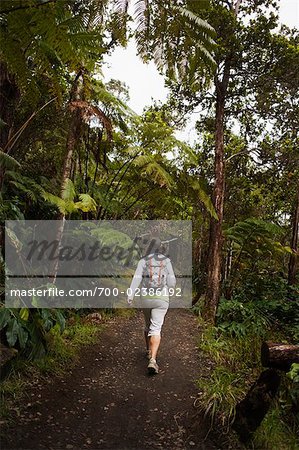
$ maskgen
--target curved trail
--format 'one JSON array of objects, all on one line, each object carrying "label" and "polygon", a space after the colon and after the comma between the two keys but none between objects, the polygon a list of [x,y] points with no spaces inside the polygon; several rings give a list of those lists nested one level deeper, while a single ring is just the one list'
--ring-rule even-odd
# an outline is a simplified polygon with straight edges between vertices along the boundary
[{"label": "curved trail", "polygon": [[170,310],[166,316],[163,336],[158,359],[160,373],[155,376],[148,376],[146,369],[147,361],[144,355],[143,326],[143,317],[139,311],[135,317],[113,319],[99,336],[99,342],[83,349],[78,362],[63,378],[55,377],[45,382],[40,382],[30,388],[25,399],[25,407],[9,431],[7,441],[2,443],[2,449],[97,449],[117,449],[121,450],[146,449],[192,449],[212,450],[220,447],[213,443],[211,434],[205,439],[208,430],[208,426],[193,405],[197,395],[195,380],[206,371],[196,344],[198,333],[196,318],[187,310]]}]

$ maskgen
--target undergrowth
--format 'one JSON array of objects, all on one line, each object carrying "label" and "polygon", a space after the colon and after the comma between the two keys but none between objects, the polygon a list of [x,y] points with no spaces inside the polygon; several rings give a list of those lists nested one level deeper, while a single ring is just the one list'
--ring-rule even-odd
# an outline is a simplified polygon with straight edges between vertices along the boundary
[{"label": "undergrowth", "polygon": [[[236,442],[236,434],[232,428],[236,412],[236,406],[243,398],[264,369],[260,362],[260,353],[261,345],[264,340],[270,340],[280,342],[286,342],[286,337],[281,331],[277,331],[263,313],[255,312],[259,316],[254,319],[254,312],[250,304],[249,311],[243,313],[242,308],[246,309],[246,305],[238,308],[238,315],[241,311],[242,320],[236,321],[220,318],[216,327],[206,324],[200,317],[198,318],[201,331],[199,343],[199,348],[206,358],[207,364],[206,370],[202,377],[197,380],[199,395],[197,406],[211,419],[211,428],[217,428],[223,435],[230,436],[231,443]],[[294,402],[291,397],[295,391],[293,382],[281,371],[282,382],[276,399],[250,442],[246,444],[246,448],[265,450],[292,450],[299,449],[298,433],[299,429],[299,423],[294,412]],[[228,310],[228,305],[224,305],[222,311]],[[199,308],[195,307],[193,312],[198,313]],[[247,321],[248,315],[252,320]]]}]

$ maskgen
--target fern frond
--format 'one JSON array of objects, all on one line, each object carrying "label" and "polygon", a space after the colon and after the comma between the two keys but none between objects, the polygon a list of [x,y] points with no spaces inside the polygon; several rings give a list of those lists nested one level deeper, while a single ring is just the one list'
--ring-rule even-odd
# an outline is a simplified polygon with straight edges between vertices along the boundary
[{"label": "fern frond", "polygon": [[94,211],[96,211],[97,207],[97,204],[95,200],[88,194],[80,194],[79,197],[80,201],[79,202],[75,202],[75,205],[74,205],[76,209],[79,209],[85,212]]},{"label": "fern frond", "polygon": [[150,6],[148,0],[137,0],[135,4],[134,18],[135,18],[137,26],[137,30],[140,32],[143,31],[148,32],[149,30],[150,18]]},{"label": "fern frond", "polygon": [[75,188],[73,182],[68,178],[67,178],[64,183],[62,190],[61,197],[65,202],[71,202],[74,200],[75,194]]},{"label": "fern frond", "polygon": [[191,183],[192,188],[195,190],[200,200],[204,205],[207,210],[211,216],[217,220],[218,220],[218,217],[210,197],[201,185],[199,181],[200,180],[192,180]]},{"label": "fern frond", "polygon": [[117,13],[126,14],[127,14],[129,5],[129,0],[116,0],[114,1],[115,7],[116,8],[114,8]]},{"label": "fern frond", "polygon": [[30,189],[29,189],[21,183],[16,181],[10,181],[10,184],[15,186],[18,190],[24,193],[29,198],[34,202],[37,201],[37,197],[35,193]]},{"label": "fern frond", "polygon": [[[91,25],[94,19],[98,22],[99,14],[96,10],[92,11],[92,5],[90,5],[90,19],[86,24],[86,16],[82,14],[75,14],[69,4],[63,0],[56,0],[39,8],[40,3],[32,2],[32,8],[29,1],[28,7],[18,8],[7,14],[2,14],[0,9],[1,26],[0,46],[3,60],[7,63],[10,73],[14,73],[20,90],[28,94],[29,99],[34,92],[34,98],[38,98],[40,86],[37,75],[47,74],[47,79],[56,96],[61,99],[64,86],[59,77],[66,67],[71,71],[75,71],[80,67],[87,66],[92,69],[96,63],[104,34]],[[102,7],[97,9],[102,11]]]},{"label": "fern frond", "polygon": [[126,104],[110,92],[105,85],[101,82],[95,81],[93,79],[93,88],[96,95],[96,100],[108,106],[112,106],[114,111],[122,115],[135,116],[134,111]]},{"label": "fern frond", "polygon": [[165,186],[169,188],[174,185],[174,181],[170,174],[159,164],[156,162],[150,162],[150,163],[146,165],[143,171],[143,176],[146,176],[151,181],[158,183],[161,187]]},{"label": "fern frond", "polygon": [[70,110],[77,108],[82,110],[82,114],[83,118],[87,121],[92,117],[97,117],[101,121],[107,132],[108,139],[111,141],[112,139],[112,124],[110,118],[99,108],[85,101],[81,100],[77,100],[69,103],[69,106]]},{"label": "fern frond", "polygon": [[217,37],[216,36],[216,33],[213,27],[206,21],[202,19],[197,15],[195,14],[190,10],[186,8],[179,6],[174,6],[173,9],[179,11],[182,16],[183,16],[191,22],[197,27],[200,32],[204,31],[206,34],[213,38]]},{"label": "fern frond", "polygon": [[[209,50],[208,50],[206,44],[205,46],[201,44],[197,44],[196,47],[196,54],[195,52],[197,63],[200,59],[202,60],[206,63],[205,64],[211,67],[216,68],[217,65],[215,60]],[[193,75],[192,73],[191,76]]]},{"label": "fern frond", "polygon": [[64,200],[59,197],[45,191],[43,193],[43,197],[45,200],[58,207],[59,211],[63,214],[66,214],[67,210],[66,209],[66,204]]},{"label": "fern frond", "polygon": [[21,164],[14,158],[1,150],[0,151],[0,164],[5,168],[12,169],[17,167],[21,167]]},{"label": "fern frond", "polygon": [[148,155],[139,155],[134,159],[133,164],[138,167],[142,167],[146,165],[147,164],[151,163],[153,160],[152,156]]},{"label": "fern frond", "polygon": [[281,235],[283,232],[282,228],[276,224],[259,219],[253,218],[249,218],[244,221],[238,222],[233,226],[224,231],[225,236],[229,239],[241,249],[244,254],[251,255],[254,250],[265,253],[272,254],[277,252],[280,253],[289,253],[289,248],[281,245],[282,244],[275,240],[275,237]]}]

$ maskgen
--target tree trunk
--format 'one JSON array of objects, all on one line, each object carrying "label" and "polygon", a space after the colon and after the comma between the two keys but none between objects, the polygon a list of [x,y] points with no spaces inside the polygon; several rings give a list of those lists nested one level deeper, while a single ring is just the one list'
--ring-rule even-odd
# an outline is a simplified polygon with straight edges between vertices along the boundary
[{"label": "tree trunk", "polygon": [[293,215],[292,220],[292,236],[290,245],[293,251],[297,253],[290,255],[289,263],[288,268],[288,282],[289,286],[293,286],[296,282],[296,275],[297,271],[296,270],[297,266],[298,254],[298,244],[299,222],[299,185],[297,189],[296,201]]},{"label": "tree trunk", "polygon": [[[14,78],[8,71],[5,63],[0,61],[0,117],[1,121],[0,126],[0,150],[3,151],[8,152],[9,148],[4,149],[7,145],[9,140],[13,133],[13,128],[16,106],[20,97],[20,93]],[[4,250],[4,225],[0,223],[0,249],[3,260],[5,259]],[[4,167],[0,165],[0,193],[2,192],[5,172]]]},{"label": "tree trunk", "polygon": [[193,261],[196,271],[199,270],[201,258],[202,248],[202,244],[201,237],[197,239],[196,239],[194,243],[193,256]]},{"label": "tree trunk", "polygon": [[299,345],[289,345],[280,343],[264,342],[261,348],[261,361],[263,366],[283,370],[288,372],[293,362],[294,363],[299,363]]},{"label": "tree trunk", "polygon": [[225,174],[224,151],[224,112],[227,87],[229,76],[229,62],[227,64],[222,82],[216,81],[216,88],[217,92],[216,101],[216,121],[215,144],[215,161],[214,165],[215,179],[213,194],[213,204],[219,220],[211,218],[210,229],[208,257],[207,285],[203,313],[204,320],[215,324],[215,319],[220,296],[221,260],[221,253],[223,240],[222,229],[223,214],[225,187]]},{"label": "tree trunk", "polygon": [[[15,113],[16,105],[20,97],[20,93],[14,78],[8,71],[5,63],[0,62],[0,117],[2,122],[0,126],[0,147],[3,152],[7,145],[9,140],[12,135]],[[2,166],[0,169],[0,191],[2,190],[4,173],[4,169]],[[6,148],[6,152],[10,153],[9,152],[9,148]]]},{"label": "tree trunk", "polygon": [[[61,185],[60,189],[62,198],[62,194],[66,180],[70,177],[72,166],[73,161],[73,157],[80,135],[82,124],[82,113],[81,109],[76,107],[71,110],[70,124],[66,144],[66,151],[65,155],[62,175],[61,180]],[[59,243],[59,249],[63,234],[65,222],[65,213],[60,212],[57,218],[57,222],[56,239]],[[74,100],[78,100],[79,94],[79,79],[82,75],[80,71],[76,77],[73,86],[71,94],[70,102]],[[51,272],[50,281],[51,283],[55,283],[58,271],[59,264],[59,260],[60,259],[56,258],[53,263]]]},{"label": "tree trunk", "polygon": [[[202,243],[201,236],[194,241],[193,250],[193,259],[192,257],[193,262],[193,266],[194,272],[199,274],[200,270],[200,265],[202,249]],[[192,306],[197,303],[200,297],[200,294],[198,288],[199,283],[197,282],[192,286],[195,288],[196,292],[194,296],[192,298]]]},{"label": "tree trunk", "polygon": [[[213,324],[215,323],[217,310],[220,298],[221,264],[221,256],[223,240],[222,228],[225,190],[225,171],[224,148],[225,105],[227,96],[228,85],[230,80],[231,62],[234,56],[233,49],[224,59],[222,79],[219,79],[219,75],[215,76],[216,97],[215,158],[214,169],[215,179],[213,193],[213,204],[219,220],[211,218],[210,229],[208,257],[207,284],[203,312],[203,316],[205,320]],[[237,17],[242,0],[236,0],[236,2],[231,2],[230,6],[230,10],[235,17]]]},{"label": "tree trunk", "polygon": [[66,152],[65,156],[62,176],[61,181],[61,192],[62,192],[65,182],[70,177],[73,159],[74,152],[80,135],[82,121],[81,112],[80,108],[75,108],[71,115],[70,122],[70,126],[67,139],[66,148]]},{"label": "tree trunk", "polygon": [[0,62],[0,115],[1,119],[4,123],[0,130],[0,145],[3,150],[8,141],[11,134],[11,130],[14,120],[15,107],[18,100],[20,96],[19,90],[16,84],[13,76],[9,74],[5,63]]}]

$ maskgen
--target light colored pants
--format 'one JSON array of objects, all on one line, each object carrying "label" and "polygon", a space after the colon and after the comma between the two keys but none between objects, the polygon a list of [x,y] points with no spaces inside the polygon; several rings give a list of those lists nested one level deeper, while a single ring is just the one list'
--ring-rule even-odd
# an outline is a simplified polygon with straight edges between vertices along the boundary
[{"label": "light colored pants", "polygon": [[144,315],[145,321],[145,326],[144,330],[147,332],[148,336],[156,336],[156,335],[160,336],[162,327],[164,320],[166,314],[168,309],[169,303],[164,300],[153,298],[152,299],[144,300],[142,301],[145,302],[147,307],[143,307],[142,310]]}]

